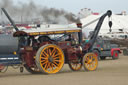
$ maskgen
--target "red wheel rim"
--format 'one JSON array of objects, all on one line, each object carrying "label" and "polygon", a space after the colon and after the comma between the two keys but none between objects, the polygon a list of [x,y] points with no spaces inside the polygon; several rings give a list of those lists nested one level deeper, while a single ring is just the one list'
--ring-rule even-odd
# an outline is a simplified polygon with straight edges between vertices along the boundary
[{"label": "red wheel rim", "polygon": [[116,51],[115,55],[116,59],[118,57],[118,53]]}]

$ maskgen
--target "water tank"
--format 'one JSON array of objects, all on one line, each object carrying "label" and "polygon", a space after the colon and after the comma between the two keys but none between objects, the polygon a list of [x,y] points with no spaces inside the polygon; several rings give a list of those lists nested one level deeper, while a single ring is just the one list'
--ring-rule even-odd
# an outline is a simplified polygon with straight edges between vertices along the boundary
[{"label": "water tank", "polygon": [[18,50],[18,38],[12,36],[14,35],[10,34],[0,34],[0,55],[3,54],[13,54],[13,52]]}]

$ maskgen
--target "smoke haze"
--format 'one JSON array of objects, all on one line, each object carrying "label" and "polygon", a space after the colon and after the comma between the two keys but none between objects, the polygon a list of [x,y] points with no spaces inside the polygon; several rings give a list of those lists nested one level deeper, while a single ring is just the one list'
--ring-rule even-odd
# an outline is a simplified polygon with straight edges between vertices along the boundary
[{"label": "smoke haze", "polygon": [[[62,9],[50,8],[43,6],[38,6],[32,1],[31,0],[28,4],[19,2],[21,4],[19,5],[15,5],[13,1],[11,0],[0,0],[0,6],[1,8],[5,8],[11,17],[15,22],[24,23],[36,23],[40,21],[40,23],[56,24],[66,24],[75,22],[79,22],[79,18],[78,20],[75,15],[72,13],[66,11]],[[0,22],[3,23],[7,22],[8,21],[4,14],[2,13],[1,12],[0,18]]]}]

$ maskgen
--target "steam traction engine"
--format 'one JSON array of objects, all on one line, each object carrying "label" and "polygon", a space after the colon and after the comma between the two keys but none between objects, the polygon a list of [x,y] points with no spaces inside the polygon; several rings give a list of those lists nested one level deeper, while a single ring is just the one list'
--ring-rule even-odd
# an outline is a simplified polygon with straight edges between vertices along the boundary
[{"label": "steam traction engine", "polygon": [[[92,71],[96,69],[98,64],[98,60],[96,55],[90,51],[93,45],[101,27],[103,21],[106,16],[108,16],[110,17],[112,13],[109,11],[102,16],[101,16],[97,25],[91,38],[88,43],[82,43],[82,27],[80,23],[77,24],[78,27],[76,28],[55,28],[57,29],[51,28],[39,28],[35,29],[27,30],[20,31],[16,26],[4,8],[2,8],[3,11],[8,18],[11,23],[12,24],[16,31],[13,35],[13,36],[18,38],[18,47],[16,50],[17,55],[19,60],[20,60],[20,64],[21,64],[31,73],[43,73],[41,72],[48,74],[55,73],[59,72],[62,68],[64,64],[69,64],[69,67],[74,71],[80,70],[83,64],[85,70],[90,71]],[[5,62],[1,65],[7,65],[9,62],[2,61]]]}]

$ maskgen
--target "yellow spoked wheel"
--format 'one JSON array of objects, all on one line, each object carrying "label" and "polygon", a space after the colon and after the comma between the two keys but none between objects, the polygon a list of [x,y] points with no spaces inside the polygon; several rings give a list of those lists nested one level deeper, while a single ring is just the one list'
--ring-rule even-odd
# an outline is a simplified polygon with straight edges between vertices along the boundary
[{"label": "yellow spoked wheel", "polygon": [[57,46],[52,44],[48,44],[43,46],[38,50],[38,51],[36,55],[36,63],[40,70],[44,73],[50,74],[59,72],[63,66],[64,64],[64,56],[63,51]]},{"label": "yellow spoked wheel", "polygon": [[96,69],[98,65],[98,61],[97,56],[93,53],[89,53],[85,54],[85,56],[83,58],[83,65],[85,69],[85,70],[89,71],[93,71],[96,70]]},{"label": "yellow spoked wheel", "polygon": [[68,63],[71,70],[76,71],[80,70],[82,67],[82,63],[81,62],[77,60],[78,61],[75,60],[73,60]]}]

